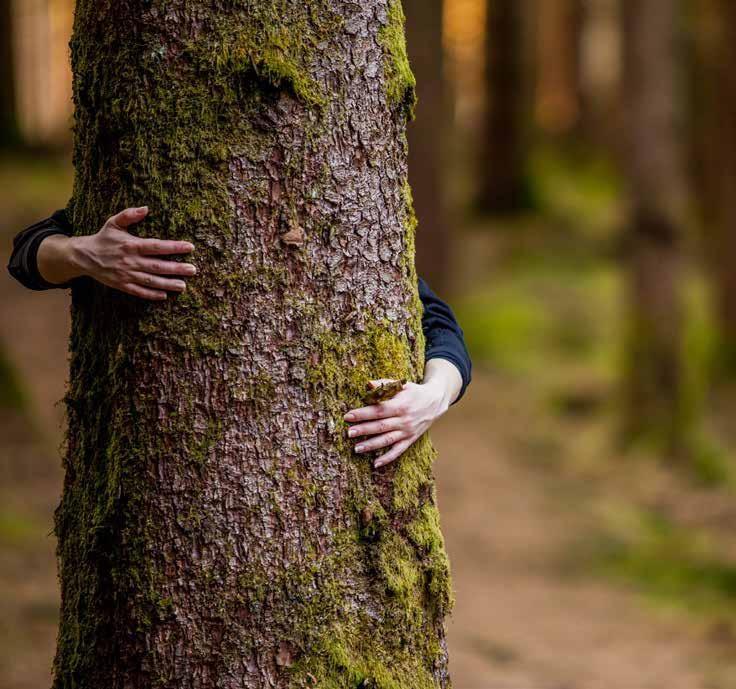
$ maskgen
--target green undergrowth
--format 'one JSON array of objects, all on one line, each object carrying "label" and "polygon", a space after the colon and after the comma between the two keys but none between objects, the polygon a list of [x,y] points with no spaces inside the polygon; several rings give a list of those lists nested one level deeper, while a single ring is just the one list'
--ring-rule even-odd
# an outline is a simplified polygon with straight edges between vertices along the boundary
[{"label": "green undergrowth", "polygon": [[593,571],[632,586],[660,603],[698,614],[732,615],[736,610],[736,563],[725,558],[715,541],[703,532],[677,525],[658,512],[643,510],[630,510],[618,515],[610,532],[599,540],[592,550],[591,559]]},{"label": "green undergrowth", "polygon": [[22,547],[40,533],[41,529],[34,521],[14,511],[4,509],[0,511],[0,544],[4,547]]},{"label": "green undergrowth", "polygon": [[509,265],[496,271],[487,283],[457,301],[456,312],[464,330],[471,355],[480,363],[516,375],[544,375],[562,366],[579,368],[583,364],[603,375],[609,375],[616,363],[619,278],[611,264],[602,263],[544,260],[528,257],[509,261]]},{"label": "green undergrowth", "polygon": [[569,151],[552,146],[541,145],[535,148],[530,158],[531,191],[538,212],[552,222],[561,223],[582,238],[586,237],[595,240],[606,240],[619,230],[622,208],[623,181],[610,161],[587,150]]},{"label": "green undergrowth", "polygon": [[0,205],[3,209],[8,235],[7,240],[23,226],[35,222],[45,213],[49,214],[67,203],[72,185],[72,168],[69,156],[60,154],[45,154],[34,151],[9,153],[0,151]]},{"label": "green undergrowth", "polygon": [[0,342],[0,410],[4,409],[8,410],[21,411],[25,409],[27,405],[26,395],[16,369],[15,369],[6,353],[5,349]]}]

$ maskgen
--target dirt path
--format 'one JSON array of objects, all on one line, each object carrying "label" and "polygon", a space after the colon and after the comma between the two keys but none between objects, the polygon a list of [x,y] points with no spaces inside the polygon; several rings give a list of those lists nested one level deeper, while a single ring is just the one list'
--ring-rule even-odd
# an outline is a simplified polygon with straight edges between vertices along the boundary
[{"label": "dirt path", "polygon": [[497,438],[507,416],[518,412],[505,408],[491,379],[478,375],[467,398],[434,428],[433,437],[441,458],[437,468],[443,524],[452,561],[457,603],[449,626],[454,689],[706,689],[735,686],[725,667],[719,667],[699,628],[681,616],[667,615],[645,604],[637,595],[600,581],[583,581],[566,576],[558,565],[588,526],[583,495],[579,501],[547,473],[509,455]]}]

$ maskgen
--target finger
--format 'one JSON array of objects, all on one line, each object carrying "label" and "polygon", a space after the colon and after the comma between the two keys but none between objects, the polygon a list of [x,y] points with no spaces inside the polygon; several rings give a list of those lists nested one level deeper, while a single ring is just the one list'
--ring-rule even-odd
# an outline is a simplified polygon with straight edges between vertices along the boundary
[{"label": "finger", "polygon": [[136,208],[128,208],[111,217],[108,222],[120,229],[126,229],[132,225],[144,219],[148,213],[148,207],[146,206]]},{"label": "finger", "polygon": [[162,301],[167,299],[167,295],[166,292],[148,289],[137,284],[133,283],[125,283],[120,288],[121,290],[134,296],[153,301]]},{"label": "finger", "polygon": [[374,461],[374,467],[379,468],[388,464],[394,461],[399,457],[411,446],[412,442],[410,439],[405,439],[397,443],[388,451]]},{"label": "finger", "polygon": [[152,255],[179,254],[188,253],[194,250],[194,245],[189,242],[184,241],[166,240],[152,239],[140,239],[135,242],[136,248],[141,255]]},{"label": "finger", "polygon": [[351,410],[344,415],[344,420],[350,423],[368,421],[379,419],[389,418],[395,416],[399,416],[405,411],[404,406],[397,398],[392,398],[391,400],[368,406]]},{"label": "finger", "polygon": [[161,275],[177,275],[190,276],[196,274],[197,270],[193,264],[180,262],[175,260],[158,260],[143,258],[137,259],[133,267],[141,271]]},{"label": "finger", "polygon": [[183,292],[186,288],[186,283],[182,280],[171,279],[162,277],[148,273],[133,271],[130,274],[134,282],[146,288],[171,291],[176,292]]},{"label": "finger", "polygon": [[356,425],[350,428],[348,432],[349,437],[355,437],[380,434],[396,430],[400,430],[403,422],[397,417],[391,417],[393,418]]},{"label": "finger", "polygon": [[363,441],[354,448],[357,453],[363,453],[390,446],[402,440],[404,436],[400,431],[394,431]]}]

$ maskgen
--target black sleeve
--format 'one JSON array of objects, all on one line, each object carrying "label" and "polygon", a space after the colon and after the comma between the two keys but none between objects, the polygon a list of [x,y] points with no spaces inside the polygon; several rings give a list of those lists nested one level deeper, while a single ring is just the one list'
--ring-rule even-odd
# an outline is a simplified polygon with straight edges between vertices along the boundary
[{"label": "black sleeve", "polygon": [[7,267],[9,274],[30,290],[45,290],[57,288],[67,288],[72,286],[73,280],[63,284],[49,283],[40,275],[37,264],[37,254],[40,243],[46,238],[55,234],[62,234],[70,236],[74,233],[65,211],[61,210],[55,212],[52,216],[33,225],[18,233],[13,240],[13,249]]},{"label": "black sleeve", "polygon": [[425,362],[434,358],[443,358],[454,364],[460,373],[462,380],[462,388],[455,402],[459,401],[471,381],[472,367],[471,360],[465,342],[463,332],[450,306],[434,293],[423,278],[418,278],[419,295],[424,307],[422,321],[422,326],[426,341]]}]

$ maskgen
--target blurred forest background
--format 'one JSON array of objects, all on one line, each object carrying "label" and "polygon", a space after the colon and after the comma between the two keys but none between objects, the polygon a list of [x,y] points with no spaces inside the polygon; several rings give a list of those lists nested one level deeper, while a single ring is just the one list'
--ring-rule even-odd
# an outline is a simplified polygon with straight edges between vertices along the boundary
[{"label": "blurred forest background", "polygon": [[[736,682],[736,383],[736,5],[728,0],[404,0],[410,56],[418,81],[419,106],[410,130],[410,173],[418,216],[419,272],[453,305],[468,340],[476,374],[466,396],[431,432],[441,453],[437,468],[440,502],[458,599],[449,627],[455,689],[736,688]],[[0,283],[0,689],[48,688],[58,608],[52,517],[60,492],[61,399],[67,374],[68,292],[29,293],[3,273]],[[0,255],[6,263],[15,232],[65,205],[71,191],[69,42],[73,0],[0,0]]]}]

